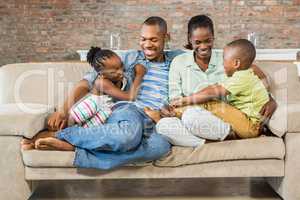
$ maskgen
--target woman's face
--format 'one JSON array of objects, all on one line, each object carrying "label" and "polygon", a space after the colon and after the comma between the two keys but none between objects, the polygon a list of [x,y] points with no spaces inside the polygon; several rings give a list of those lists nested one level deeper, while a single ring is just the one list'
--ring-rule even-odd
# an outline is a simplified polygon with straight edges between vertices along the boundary
[{"label": "woman's face", "polygon": [[203,60],[210,59],[212,51],[214,39],[214,37],[210,29],[205,27],[199,27],[192,31],[189,39],[193,49],[195,52],[198,59]]}]

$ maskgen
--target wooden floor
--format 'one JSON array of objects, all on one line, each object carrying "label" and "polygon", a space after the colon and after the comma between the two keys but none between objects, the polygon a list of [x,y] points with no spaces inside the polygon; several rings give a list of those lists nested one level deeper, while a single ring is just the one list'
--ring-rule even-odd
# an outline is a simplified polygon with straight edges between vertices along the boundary
[{"label": "wooden floor", "polygon": [[57,200],[74,199],[93,200],[97,199],[110,200],[125,200],[129,199],[148,200],[170,199],[181,200],[197,199],[202,200],[275,200],[280,200],[280,198],[262,178],[254,178],[250,179],[246,178],[214,178],[212,179],[159,179],[152,180],[117,180],[87,181],[57,182],[42,182],[30,199],[31,200]]}]

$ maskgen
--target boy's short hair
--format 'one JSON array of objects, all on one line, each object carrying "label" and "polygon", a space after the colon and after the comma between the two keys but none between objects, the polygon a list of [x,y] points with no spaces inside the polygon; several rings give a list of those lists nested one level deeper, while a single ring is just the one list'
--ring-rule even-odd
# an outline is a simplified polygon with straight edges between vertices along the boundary
[{"label": "boy's short hair", "polygon": [[159,26],[161,32],[163,33],[167,33],[167,25],[166,21],[162,18],[158,16],[152,16],[148,18],[143,22],[143,24],[148,25],[155,25]]},{"label": "boy's short hair", "polygon": [[235,51],[234,54],[238,60],[239,58],[243,69],[247,69],[250,67],[256,56],[256,51],[254,46],[249,40],[243,39],[240,39],[233,41],[226,45],[226,47],[233,48],[234,48]]}]

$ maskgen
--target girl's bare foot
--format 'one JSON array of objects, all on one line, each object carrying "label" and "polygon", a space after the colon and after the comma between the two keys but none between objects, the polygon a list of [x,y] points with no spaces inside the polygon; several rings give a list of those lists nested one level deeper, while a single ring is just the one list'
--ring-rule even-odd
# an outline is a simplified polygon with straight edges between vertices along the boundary
[{"label": "girl's bare foot", "polygon": [[153,110],[147,107],[146,108],[145,106],[144,111],[156,124],[161,118],[161,116],[160,111],[156,110]]},{"label": "girl's bare foot", "polygon": [[46,137],[48,138],[41,138],[36,140],[35,143],[35,148],[41,150],[54,150],[69,151],[73,151],[75,150],[74,146],[67,142],[60,140],[56,138],[50,137]]},{"label": "girl's bare foot", "polygon": [[31,139],[23,138],[21,141],[21,149],[26,150],[30,150],[35,149],[35,144],[36,140],[40,139],[38,138],[54,137],[55,137],[56,132],[45,130],[40,132],[35,136]]}]

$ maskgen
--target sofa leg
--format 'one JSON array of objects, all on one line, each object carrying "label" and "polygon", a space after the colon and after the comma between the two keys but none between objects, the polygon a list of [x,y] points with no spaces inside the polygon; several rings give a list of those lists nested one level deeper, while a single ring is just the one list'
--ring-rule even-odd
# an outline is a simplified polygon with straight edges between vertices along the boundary
[{"label": "sofa leg", "polygon": [[300,177],[300,142],[300,133],[287,133],[285,137],[286,150],[285,161],[285,173],[284,177],[277,177],[267,178],[268,183],[269,183],[274,190],[285,200],[299,200],[300,198],[300,181],[299,183]]},{"label": "sofa leg", "polygon": [[32,192],[32,186],[31,182],[25,180],[25,171],[20,149],[20,145],[21,137],[15,136],[0,136],[0,150],[1,154],[0,161],[0,199],[7,200],[24,200],[29,198]]}]

